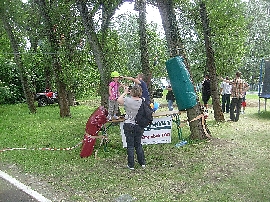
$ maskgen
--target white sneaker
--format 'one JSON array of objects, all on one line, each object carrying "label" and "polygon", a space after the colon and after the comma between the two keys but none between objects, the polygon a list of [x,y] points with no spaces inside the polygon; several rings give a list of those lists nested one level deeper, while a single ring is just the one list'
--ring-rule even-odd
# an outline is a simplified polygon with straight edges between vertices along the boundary
[{"label": "white sneaker", "polygon": [[117,116],[115,114],[113,118],[116,120],[118,120],[120,118]]},{"label": "white sneaker", "polygon": [[145,169],[146,165],[141,165],[143,169],[144,167]]},{"label": "white sneaker", "polygon": [[108,121],[111,121],[112,119],[112,118],[109,114],[107,117]]},{"label": "white sneaker", "polygon": [[131,170],[135,170],[134,169],[133,167],[129,167],[127,164],[127,168]]}]

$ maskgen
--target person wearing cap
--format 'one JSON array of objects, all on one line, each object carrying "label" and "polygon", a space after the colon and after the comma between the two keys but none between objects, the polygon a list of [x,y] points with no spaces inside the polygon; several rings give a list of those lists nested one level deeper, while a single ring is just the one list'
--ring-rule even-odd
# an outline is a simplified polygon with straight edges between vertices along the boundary
[{"label": "person wearing cap", "polygon": [[117,116],[119,107],[117,100],[120,95],[119,90],[119,88],[123,86],[121,83],[119,83],[120,74],[116,71],[113,71],[111,74],[112,81],[109,84],[109,102],[108,113],[108,117],[107,117],[110,122],[113,118],[114,119],[118,120],[120,118]]}]

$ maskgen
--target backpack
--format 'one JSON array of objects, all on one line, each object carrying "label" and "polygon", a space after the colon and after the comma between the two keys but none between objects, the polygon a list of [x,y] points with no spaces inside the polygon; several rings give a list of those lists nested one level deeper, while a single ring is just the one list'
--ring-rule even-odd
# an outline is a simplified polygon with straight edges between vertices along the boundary
[{"label": "backpack", "polygon": [[135,123],[139,125],[140,127],[144,128],[151,124],[153,120],[153,111],[151,107],[142,99],[142,103],[135,118]]}]

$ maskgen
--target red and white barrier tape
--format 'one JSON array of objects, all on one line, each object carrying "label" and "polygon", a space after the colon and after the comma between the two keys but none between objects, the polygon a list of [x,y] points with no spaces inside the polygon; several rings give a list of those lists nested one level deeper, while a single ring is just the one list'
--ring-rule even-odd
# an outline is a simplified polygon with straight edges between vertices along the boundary
[{"label": "red and white barrier tape", "polygon": [[67,151],[72,150],[79,146],[81,143],[82,145],[82,141],[80,142],[74,146],[73,147],[63,148],[31,148],[33,149],[29,148],[10,148],[0,149],[0,153],[3,152],[7,151],[20,150],[41,150],[45,151],[43,150],[56,151]]}]

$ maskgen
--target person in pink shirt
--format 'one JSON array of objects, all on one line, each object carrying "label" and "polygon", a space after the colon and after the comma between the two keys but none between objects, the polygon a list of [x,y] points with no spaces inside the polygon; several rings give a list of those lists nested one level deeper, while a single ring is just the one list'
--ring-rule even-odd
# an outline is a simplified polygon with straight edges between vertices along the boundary
[{"label": "person in pink shirt", "polygon": [[120,87],[123,86],[119,81],[120,76],[118,72],[114,71],[111,74],[112,80],[109,84],[109,99],[108,116],[108,120],[111,121],[113,119],[119,119],[118,115],[117,117],[119,106],[117,100],[120,95],[119,90]]}]

